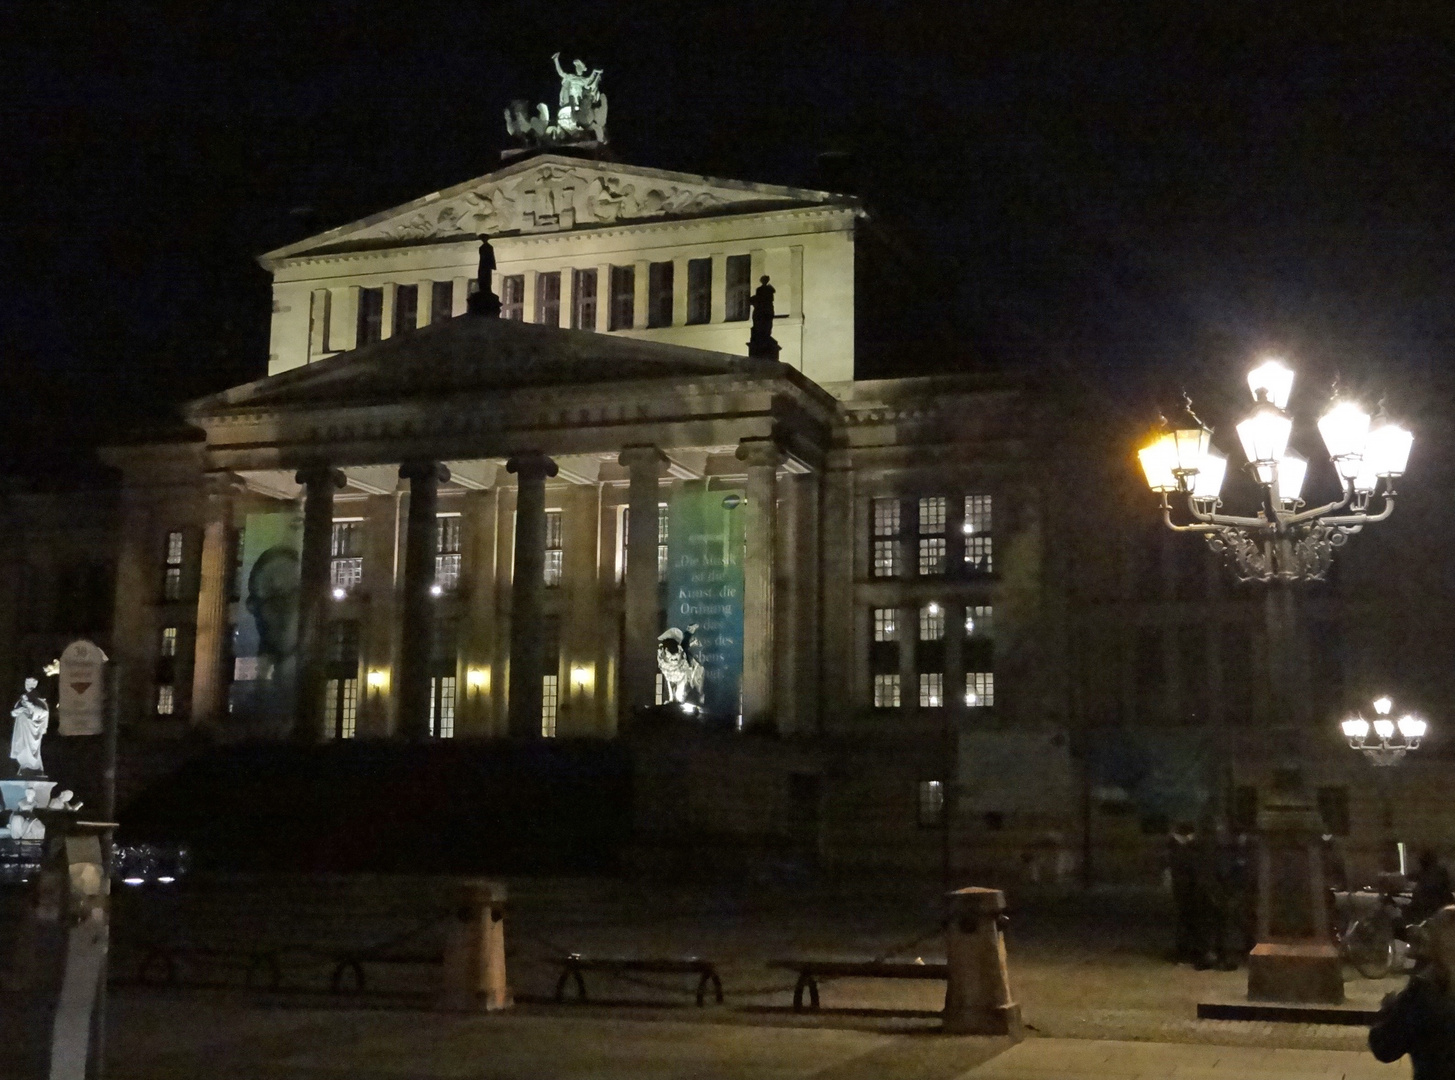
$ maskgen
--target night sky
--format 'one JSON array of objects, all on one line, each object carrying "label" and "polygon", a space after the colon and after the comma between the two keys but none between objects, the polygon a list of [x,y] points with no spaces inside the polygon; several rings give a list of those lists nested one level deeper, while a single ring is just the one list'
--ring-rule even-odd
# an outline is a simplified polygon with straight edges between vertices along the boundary
[{"label": "night sky", "polygon": [[996,3],[898,5],[704,4],[145,4],[45,2],[0,13],[0,116],[5,134],[0,377],[7,461],[26,443],[77,448],[133,425],[167,422],[176,402],[264,374],[269,304],[267,277],[254,260],[262,251],[492,170],[506,141],[500,111],[513,96],[554,101],[553,51],[604,69],[614,150],[626,162],[769,182],[821,185],[820,152],[853,154],[857,188],[939,282],[905,324],[951,326],[958,349],[861,365],[861,376],[984,366],[1074,371],[1108,387],[1234,380],[1257,349],[1277,346],[1311,374],[1422,388],[1444,375],[1455,339],[1455,23],[1448,4]]}]

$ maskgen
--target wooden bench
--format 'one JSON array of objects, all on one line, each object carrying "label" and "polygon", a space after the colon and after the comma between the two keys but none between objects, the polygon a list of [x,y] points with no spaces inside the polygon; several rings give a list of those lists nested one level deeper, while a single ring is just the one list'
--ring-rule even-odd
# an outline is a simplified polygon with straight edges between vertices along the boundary
[{"label": "wooden bench", "polygon": [[137,969],[139,981],[146,984],[153,969],[160,969],[165,985],[176,986],[179,980],[179,961],[198,961],[210,965],[244,970],[246,987],[251,988],[259,984],[259,976],[265,976],[267,989],[279,990],[282,980],[281,965],[277,951],[153,944],[147,949]]},{"label": "wooden bench", "polygon": [[769,967],[797,972],[798,977],[794,992],[793,1009],[802,1012],[804,991],[810,993],[810,1010],[818,1010],[820,1006],[818,979],[839,977],[944,980],[947,976],[947,964],[943,962],[927,963],[901,961],[778,960],[769,962]]},{"label": "wooden bench", "polygon": [[575,979],[578,1001],[588,1000],[583,976],[585,972],[604,972],[615,975],[631,973],[690,974],[698,976],[696,991],[696,1005],[704,1008],[709,983],[713,987],[716,1003],[721,1004],[724,999],[721,981],[714,964],[702,958],[690,957],[671,959],[586,957],[579,954],[571,954],[557,960],[561,973],[555,989],[555,1001],[563,1002],[568,979]]}]

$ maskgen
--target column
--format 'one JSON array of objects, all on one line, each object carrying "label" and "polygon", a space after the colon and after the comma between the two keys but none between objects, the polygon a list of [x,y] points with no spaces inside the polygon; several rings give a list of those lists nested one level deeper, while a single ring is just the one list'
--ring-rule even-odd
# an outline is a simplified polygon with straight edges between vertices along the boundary
[{"label": "column", "polygon": [[776,537],[775,569],[777,577],[775,619],[776,650],[774,674],[777,727],[782,735],[796,734],[801,729],[796,688],[800,673],[798,622],[800,601],[798,552],[802,542],[802,476],[786,475],[782,486],[782,521]]},{"label": "column", "polygon": [[627,558],[625,578],[625,649],[622,660],[620,719],[627,720],[637,709],[651,706],[655,702],[656,640],[659,630],[657,551],[659,486],[666,467],[666,458],[656,446],[644,445],[625,448],[619,456],[619,463],[630,470]]},{"label": "column", "polygon": [[430,680],[429,665],[433,641],[434,613],[430,588],[435,578],[438,485],[449,479],[449,470],[438,461],[416,461],[403,464],[398,474],[410,484],[406,529],[402,597],[403,605],[396,700],[398,704],[398,732],[404,739],[419,741],[429,737]]},{"label": "column", "polygon": [[783,453],[771,439],[742,439],[736,456],[748,465],[745,532],[744,598],[744,663],[742,691],[744,725],[774,723],[774,600],[777,499],[777,469],[784,459]]},{"label": "column", "polygon": [[299,659],[297,693],[293,731],[296,739],[305,742],[321,742],[325,735],[323,725],[326,652],[326,632],[334,491],[344,483],[342,473],[326,466],[313,466],[297,471],[296,480],[304,486],[303,536],[300,563],[297,655]]},{"label": "column", "polygon": [[207,509],[202,548],[195,637],[191,718],[194,726],[216,729],[226,716],[225,690],[227,682],[223,668],[229,625],[229,586],[232,569],[231,546],[234,519],[233,504],[233,477],[228,474],[211,474],[206,479]]},{"label": "column", "polygon": [[545,479],[557,475],[556,462],[541,453],[529,453],[512,456],[505,467],[517,476],[517,494],[510,636],[508,727],[511,738],[540,738],[541,729],[543,657],[542,625],[544,610]]}]

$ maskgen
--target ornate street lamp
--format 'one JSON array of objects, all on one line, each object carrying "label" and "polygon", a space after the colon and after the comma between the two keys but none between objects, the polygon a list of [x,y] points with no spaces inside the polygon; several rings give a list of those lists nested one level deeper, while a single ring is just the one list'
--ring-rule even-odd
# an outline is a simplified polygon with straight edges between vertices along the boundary
[{"label": "ornate street lamp", "polygon": [[1342,722],[1341,728],[1351,748],[1360,751],[1376,766],[1393,766],[1410,751],[1417,750],[1427,730],[1427,722],[1411,714],[1404,714],[1396,721],[1389,718],[1394,704],[1388,696],[1382,696],[1372,703],[1377,718],[1371,723],[1358,713]]},{"label": "ornate street lamp", "polygon": [[[1290,582],[1321,579],[1331,564],[1334,551],[1367,524],[1387,519],[1393,511],[1396,480],[1405,470],[1413,440],[1412,434],[1380,413],[1374,420],[1360,405],[1346,398],[1336,398],[1317,425],[1342,485],[1339,499],[1306,510],[1301,496],[1309,461],[1288,446],[1293,424],[1285,410],[1295,374],[1279,360],[1269,358],[1248,374],[1254,404],[1250,413],[1235,426],[1250,474],[1261,490],[1262,504],[1253,516],[1221,514],[1221,493],[1228,458],[1211,443],[1213,432],[1192,416],[1197,426],[1166,431],[1138,453],[1149,488],[1160,495],[1164,522],[1172,531],[1203,533],[1211,549],[1228,560],[1240,580]],[[1175,523],[1171,498],[1175,494],[1186,496],[1191,524]]]}]

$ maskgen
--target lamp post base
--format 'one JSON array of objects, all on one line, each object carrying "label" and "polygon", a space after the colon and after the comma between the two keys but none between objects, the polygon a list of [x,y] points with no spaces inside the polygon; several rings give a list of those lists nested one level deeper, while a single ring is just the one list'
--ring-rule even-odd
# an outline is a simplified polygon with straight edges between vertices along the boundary
[{"label": "lamp post base", "polygon": [[1248,961],[1248,1000],[1308,1004],[1341,1004],[1345,999],[1341,960],[1337,948],[1331,944],[1309,942],[1305,943],[1260,943],[1251,951]]}]

